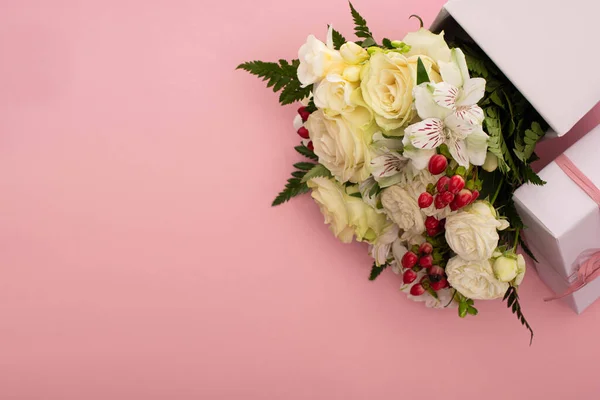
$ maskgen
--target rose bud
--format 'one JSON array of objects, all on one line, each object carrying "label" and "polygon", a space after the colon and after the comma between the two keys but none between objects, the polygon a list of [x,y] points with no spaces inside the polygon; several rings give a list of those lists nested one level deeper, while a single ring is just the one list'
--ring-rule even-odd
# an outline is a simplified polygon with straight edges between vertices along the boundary
[{"label": "rose bud", "polygon": [[404,268],[409,269],[416,265],[416,264],[418,260],[418,256],[414,253],[409,251],[409,252],[405,253],[401,260],[401,263]]},{"label": "rose bud", "polygon": [[410,290],[410,294],[414,296],[419,296],[425,293],[425,290],[422,284],[418,283],[414,285],[413,285]]},{"label": "rose bud", "polygon": [[437,191],[440,193],[443,193],[447,191],[450,182],[450,178],[446,176],[441,176],[443,177],[440,177],[436,184]]},{"label": "rose bud", "polygon": [[446,157],[440,154],[436,154],[430,158],[428,166],[429,172],[433,174],[433,175],[437,175],[443,173],[447,167],[448,163]]},{"label": "rose bud", "polygon": [[463,189],[465,185],[465,181],[463,177],[459,175],[455,175],[450,178],[450,181],[448,185],[448,189],[451,193],[456,194],[461,190]]},{"label": "rose bud", "polygon": [[405,271],[403,275],[403,280],[404,284],[409,284],[415,281],[417,277],[417,273],[411,269],[409,269]]},{"label": "rose bud", "polygon": [[426,242],[425,242],[421,244],[419,248],[419,252],[422,254],[429,254],[433,252],[433,247],[430,243]]},{"label": "rose bud", "polygon": [[426,208],[430,206],[433,202],[433,197],[430,193],[426,192],[422,192],[418,199],[418,204],[420,208]]}]

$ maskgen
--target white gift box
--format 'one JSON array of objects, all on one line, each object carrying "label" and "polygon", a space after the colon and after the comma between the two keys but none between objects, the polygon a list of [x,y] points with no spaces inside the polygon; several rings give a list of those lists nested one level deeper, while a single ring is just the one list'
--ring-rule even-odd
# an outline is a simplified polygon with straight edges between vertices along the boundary
[{"label": "white gift box", "polygon": [[600,62],[600,52],[596,47],[600,36],[596,28],[600,11],[600,0],[572,0],[566,1],[550,0],[450,0],[444,7],[432,25],[431,30],[435,32],[444,30],[447,38],[468,36],[481,48],[551,126],[547,136],[563,136],[590,110],[600,101],[600,73],[596,70]]},{"label": "white gift box", "polygon": [[[575,183],[565,173],[556,163],[552,162],[539,173],[540,177],[547,182],[545,186],[524,185],[517,190],[514,195],[515,204],[527,228],[524,232],[527,242],[534,252],[539,262],[537,266],[538,272],[543,281],[559,295],[575,280],[577,273],[577,266],[574,262],[583,251],[600,247],[600,210],[597,204]],[[600,158],[598,154],[600,147],[600,124],[563,153],[598,187],[600,187]],[[600,278],[591,283],[568,297],[568,302],[575,311],[580,313],[600,296]]]}]

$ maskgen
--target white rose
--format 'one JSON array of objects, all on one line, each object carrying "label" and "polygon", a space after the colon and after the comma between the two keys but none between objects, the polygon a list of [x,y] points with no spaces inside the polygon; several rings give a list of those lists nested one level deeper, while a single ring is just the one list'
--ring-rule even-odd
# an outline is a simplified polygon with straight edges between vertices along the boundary
[{"label": "white rose", "polygon": [[369,59],[369,54],[365,49],[353,42],[350,41],[343,44],[340,48],[340,53],[342,57],[347,63],[352,65],[359,64]]},{"label": "white rose", "polygon": [[[416,83],[416,72],[418,56],[408,58],[396,52],[375,52],[364,66],[361,75],[362,80],[361,87],[364,99],[368,106],[373,109],[377,124],[383,129],[389,132],[403,127],[409,124],[416,115],[413,105],[413,89]],[[429,57],[423,56],[421,58],[433,82],[441,79],[436,71],[437,67]]]},{"label": "white rose", "polygon": [[345,64],[339,51],[333,49],[332,44],[329,39],[331,32],[331,28],[328,34],[328,43],[332,46],[327,46],[313,35],[309,35],[305,44],[301,46],[298,52],[298,56],[300,63],[297,72],[298,78],[304,87],[321,80],[327,75],[331,73],[336,73],[341,74],[344,68]]},{"label": "white rose", "polygon": [[500,298],[504,295],[509,286],[508,283],[500,281],[495,277],[490,260],[481,260],[473,261],[465,260],[459,256],[455,256],[449,260],[445,269],[450,285],[463,295],[469,298],[477,300],[488,300]]},{"label": "white rose", "polygon": [[482,201],[477,201],[467,208],[447,217],[445,227],[446,231],[445,236],[446,240],[453,251],[463,259],[471,261],[478,260],[488,260],[493,254],[498,245],[499,236],[496,230],[501,230],[508,227],[508,223],[497,219],[497,214],[495,210],[489,203]]},{"label": "white rose", "polygon": [[417,31],[408,33],[403,40],[404,43],[411,46],[411,49],[406,54],[407,56],[424,55],[429,57],[437,62],[439,61],[448,62],[451,60],[451,51],[444,39],[444,33],[434,34],[426,29],[422,28]]},{"label": "white rose", "polygon": [[358,198],[348,195],[345,188],[338,182],[330,178],[319,177],[309,180],[307,184],[312,190],[311,196],[319,206],[321,211],[325,218],[325,223],[330,225],[330,229],[338,239],[344,243],[348,243],[352,241],[354,234],[357,241],[374,241],[388,224],[384,215],[378,213],[371,207]]},{"label": "white rose", "polygon": [[341,182],[361,182],[369,177],[368,167],[371,157],[369,146],[372,141],[372,133],[357,126],[349,123],[347,119],[341,116],[329,116],[320,109],[311,114],[305,125],[309,132],[310,138],[313,143],[315,153],[318,157],[320,162]]},{"label": "white rose", "polygon": [[382,206],[391,220],[395,222],[401,229],[410,235],[418,235],[425,232],[424,217],[419,207],[416,199],[405,189],[399,186],[393,186],[383,190],[381,198]]}]

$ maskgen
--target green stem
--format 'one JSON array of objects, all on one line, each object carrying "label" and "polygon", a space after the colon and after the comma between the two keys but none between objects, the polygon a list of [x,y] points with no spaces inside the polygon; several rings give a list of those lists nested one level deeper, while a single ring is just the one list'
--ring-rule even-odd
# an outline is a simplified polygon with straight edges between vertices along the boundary
[{"label": "green stem", "polygon": [[497,189],[491,201],[492,206],[493,205],[497,198],[499,194],[500,190],[502,186],[502,180],[499,184]]},{"label": "green stem", "polygon": [[513,249],[513,250],[515,253],[519,242],[519,240],[520,228],[517,228],[516,231],[516,235],[514,244]]}]

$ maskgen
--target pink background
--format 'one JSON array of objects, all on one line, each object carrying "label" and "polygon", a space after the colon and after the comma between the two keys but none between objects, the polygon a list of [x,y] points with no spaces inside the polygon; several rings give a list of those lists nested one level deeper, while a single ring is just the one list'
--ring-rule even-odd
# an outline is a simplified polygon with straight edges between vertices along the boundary
[{"label": "pink background", "polygon": [[[524,309],[537,334],[531,348],[527,332],[501,302],[479,302],[480,316],[461,320],[452,312],[428,310],[399,294],[399,279],[389,271],[374,283],[367,280],[371,262],[363,244],[340,245],[323,224],[318,209],[307,196],[275,209],[268,207],[299,157],[292,148],[299,140],[290,126],[296,107],[279,108],[276,98],[259,80],[233,68],[244,60],[292,58],[309,32],[323,37],[329,21],[351,38],[351,21],[345,1],[123,0],[86,1],[4,0],[0,3],[0,378],[0,400],[185,399],[508,399],[597,399],[600,395],[597,367],[600,356],[600,303],[578,317],[561,303],[543,303],[542,298],[550,293],[531,270],[521,290]],[[406,17],[417,12],[430,24],[444,0],[355,1],[378,37],[400,38],[417,24]],[[600,119],[599,107],[568,138],[541,145],[546,160]]]}]

